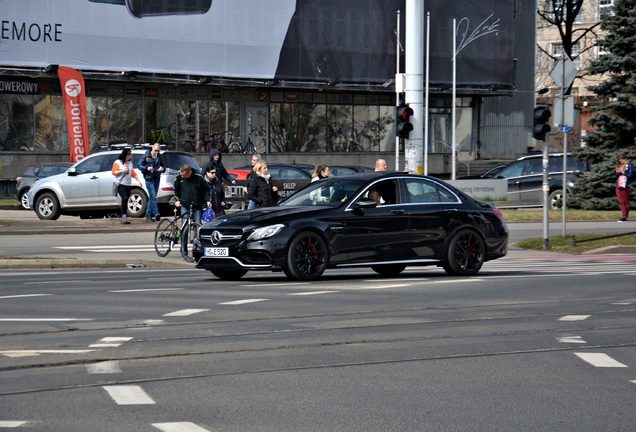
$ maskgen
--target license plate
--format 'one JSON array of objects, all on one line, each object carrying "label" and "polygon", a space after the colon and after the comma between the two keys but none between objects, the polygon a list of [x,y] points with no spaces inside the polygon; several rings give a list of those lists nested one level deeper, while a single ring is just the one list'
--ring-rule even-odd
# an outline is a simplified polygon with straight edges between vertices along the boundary
[{"label": "license plate", "polygon": [[229,256],[229,248],[219,247],[206,247],[205,250],[205,256],[212,257],[225,257]]}]

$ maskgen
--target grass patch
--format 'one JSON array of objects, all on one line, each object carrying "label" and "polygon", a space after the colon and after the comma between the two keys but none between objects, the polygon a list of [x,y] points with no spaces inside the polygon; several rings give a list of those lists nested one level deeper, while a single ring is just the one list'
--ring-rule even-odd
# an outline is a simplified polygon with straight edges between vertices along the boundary
[{"label": "grass patch", "polygon": [[[581,254],[589,251],[611,246],[636,246],[636,231],[622,234],[610,233],[583,233],[574,235],[562,236],[549,236],[549,251],[560,252],[574,254]],[[532,238],[517,242],[516,246],[523,249],[536,250],[543,250],[543,238]]]},{"label": "grass patch", "polygon": [[[592,210],[568,209],[566,213],[566,221],[589,221],[618,220],[621,216],[620,211],[602,211]],[[500,209],[506,222],[543,222],[543,209]],[[562,221],[562,210],[550,210],[548,214],[550,222],[557,222]]]}]

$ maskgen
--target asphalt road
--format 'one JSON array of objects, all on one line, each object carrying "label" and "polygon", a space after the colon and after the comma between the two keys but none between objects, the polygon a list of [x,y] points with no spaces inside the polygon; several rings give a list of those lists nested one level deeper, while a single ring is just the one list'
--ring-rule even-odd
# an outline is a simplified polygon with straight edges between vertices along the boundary
[{"label": "asphalt road", "polygon": [[237,282],[218,281],[206,272],[190,268],[0,270],[0,427],[45,431],[257,431],[261,432],[312,431],[485,431],[633,431],[636,354],[634,323],[634,258],[629,256],[583,257],[558,256],[545,259],[509,257],[486,264],[478,278],[448,277],[441,269],[408,269],[400,278],[384,279],[367,270],[332,271],[316,283],[289,282],[281,274],[254,273]]}]

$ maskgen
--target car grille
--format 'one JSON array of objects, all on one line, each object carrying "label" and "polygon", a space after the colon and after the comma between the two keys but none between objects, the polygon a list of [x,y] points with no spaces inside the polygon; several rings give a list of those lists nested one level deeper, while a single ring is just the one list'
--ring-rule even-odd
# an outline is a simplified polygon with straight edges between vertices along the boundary
[{"label": "car grille", "polygon": [[[243,234],[242,230],[238,229],[234,230],[206,230],[200,229],[199,236],[202,242],[201,244],[227,247],[232,246],[238,244],[241,240]],[[213,238],[215,232],[218,232],[220,235],[218,242],[214,243]]]},{"label": "car grille", "polygon": [[271,265],[272,263],[271,259],[266,253],[258,252],[248,252],[246,253],[241,253],[240,258],[243,262],[247,264],[258,265]]}]

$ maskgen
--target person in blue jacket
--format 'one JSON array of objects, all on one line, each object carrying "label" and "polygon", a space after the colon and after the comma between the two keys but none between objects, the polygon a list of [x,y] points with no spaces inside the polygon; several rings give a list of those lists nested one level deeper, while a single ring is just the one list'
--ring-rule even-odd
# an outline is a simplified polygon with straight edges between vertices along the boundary
[{"label": "person in blue jacket", "polygon": [[148,194],[148,202],[146,210],[146,219],[151,222],[160,220],[160,214],[157,203],[157,193],[159,189],[161,173],[165,172],[165,167],[162,160],[160,152],[160,144],[155,143],[151,149],[147,151],[144,156],[139,162],[137,167],[142,173],[144,177]]}]

